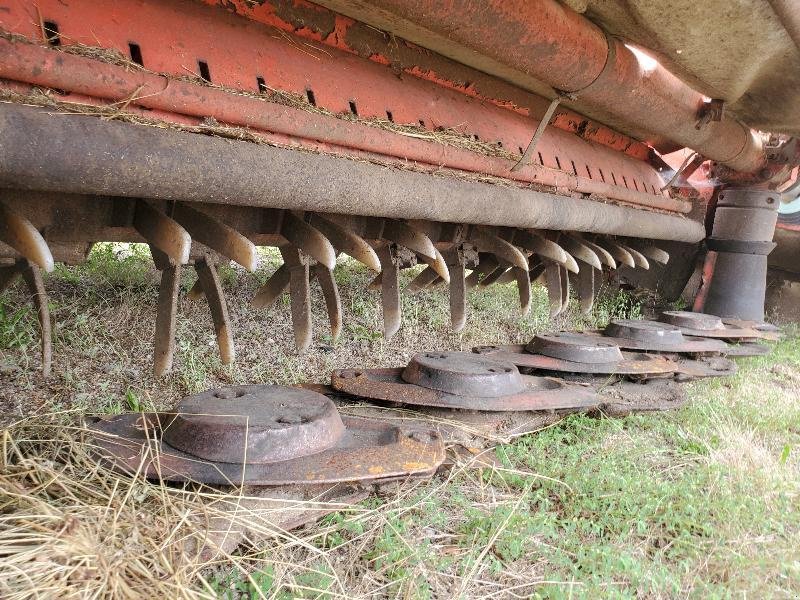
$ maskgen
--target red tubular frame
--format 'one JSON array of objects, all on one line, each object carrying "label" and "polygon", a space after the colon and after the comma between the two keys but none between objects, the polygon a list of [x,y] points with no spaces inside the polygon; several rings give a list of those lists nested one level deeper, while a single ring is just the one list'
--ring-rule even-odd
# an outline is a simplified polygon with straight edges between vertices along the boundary
[{"label": "red tubular frame", "polygon": [[[532,93],[403,40],[394,40],[374,28],[304,0],[293,0],[291,10],[277,0],[254,3],[247,0],[227,0],[224,6],[227,10],[253,21],[274,27],[284,32],[363,57],[382,65],[389,65],[394,72],[428,81],[476,99],[527,116],[538,118],[544,114],[549,103],[544,97]],[[650,150],[648,146],[568,109],[561,105],[551,120],[552,126],[644,161],[648,160]],[[219,6],[219,0],[199,0],[211,6]]]},{"label": "red tubular frame", "polygon": [[612,48],[603,31],[589,20],[554,0],[453,0],[443,3],[432,0],[370,0],[366,3],[343,0],[316,0],[321,4],[359,19],[532,90],[540,91],[542,82],[554,89],[576,94],[580,105],[603,120],[673,141],[738,171],[756,172],[766,163],[766,157],[760,139],[746,126],[730,118],[695,128],[705,98],[654,61],[643,60],[619,40],[611,40]]},{"label": "red tubular frame", "polygon": [[[131,100],[126,106],[157,110],[159,117],[186,123],[186,115],[198,121],[211,116],[221,123],[252,128],[273,141],[392,162],[412,161],[427,169],[444,167],[599,196],[662,210],[689,212],[691,205],[656,192],[663,182],[652,166],[550,126],[539,144],[543,161],[511,174],[512,161],[436,143],[333,116],[267,102],[259,98],[122,67],[29,44],[0,40],[0,77],[70,92],[61,99],[83,101],[87,97],[116,102]],[[462,119],[485,140],[503,138],[505,148],[529,137],[537,122],[511,110],[478,101],[455,90],[414,78],[401,79],[383,64],[334,49],[320,51],[319,46],[297,47],[298,42],[287,34],[276,36],[275,29],[201,4],[171,0],[155,3],[120,0],[99,10],[95,4],[74,0],[41,0],[42,18],[58,22],[63,43],[101,44],[125,51],[130,39],[140,43],[144,62],[151,69],[184,76],[198,56],[210,65],[213,82],[253,92],[260,57],[269,56],[269,86],[296,92],[315,86],[318,104],[341,110],[343,74],[357,84],[358,116],[380,115],[389,101],[396,107],[396,121],[411,121],[418,113],[402,111],[423,107],[432,126],[443,120]],[[36,23],[26,18],[24,10],[1,17],[0,24],[31,37],[36,35]],[[175,34],[164,27],[139,26],[124,18],[135,10],[139,21],[168,23],[180,17],[185,30]],[[560,169],[559,154],[566,165],[572,163],[573,174]],[[578,168],[587,172],[588,177],[578,175]],[[604,180],[613,176],[616,186]],[[224,38],[224,45],[213,43]],[[149,49],[160,48],[156,55]]]},{"label": "red tubular frame", "polygon": [[[268,102],[258,98],[232,94],[220,89],[174,80],[155,74],[127,71],[121,67],[22,43],[15,44],[0,38],[0,77],[114,102],[130,101],[129,105],[158,110],[163,115],[187,115],[200,119],[211,117],[221,123],[294,138],[295,143],[347,154],[353,150],[367,152],[391,161],[397,157],[430,166],[444,167],[510,179],[522,183],[534,183],[582,193],[595,194],[633,204],[669,211],[687,213],[691,211],[691,202],[640,192],[533,164],[511,173],[512,161],[478,154],[467,150],[400,135],[379,128],[326,115]],[[279,143],[292,142],[280,137]]]}]

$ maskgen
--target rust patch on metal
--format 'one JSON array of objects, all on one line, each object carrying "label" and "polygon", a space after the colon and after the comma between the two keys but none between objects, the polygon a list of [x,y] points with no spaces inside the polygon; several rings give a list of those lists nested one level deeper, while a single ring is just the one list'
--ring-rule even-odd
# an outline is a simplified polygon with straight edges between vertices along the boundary
[{"label": "rust patch on metal", "polygon": [[[149,413],[121,415],[93,422],[89,426],[93,443],[102,459],[120,471],[130,473],[140,472],[149,478],[170,481],[189,481],[225,485],[259,485],[320,484],[371,481],[407,476],[423,476],[433,474],[444,459],[444,445],[437,431],[412,430],[373,420],[348,417],[341,418],[328,399],[311,391],[275,386],[241,386],[216,390],[188,399],[176,408],[186,409],[188,413]],[[305,396],[319,398],[316,402],[302,403]],[[247,459],[249,450],[256,459]],[[208,404],[208,414],[201,413]]]},{"label": "rust patch on metal", "polygon": [[[594,393],[584,388],[570,385],[558,379],[540,377],[522,376],[520,380],[523,386],[521,390],[503,395],[485,396],[470,395],[464,396],[408,383],[404,379],[404,369],[347,369],[334,371],[330,383],[335,390],[363,398],[401,404],[464,410],[499,412],[549,410],[590,407],[596,405],[597,399]],[[499,363],[491,360],[487,361],[464,353],[463,362],[472,360],[478,368],[486,368]],[[450,372],[449,379],[462,379],[461,383],[450,382],[450,389],[464,388],[464,380],[470,379],[470,374]]]},{"label": "rust patch on metal", "polygon": [[717,316],[703,313],[684,311],[664,311],[659,318],[660,321],[680,328],[681,332],[686,335],[726,340],[739,341],[762,339],[775,339],[775,332],[760,331],[754,328],[756,322],[732,319],[725,320]]},{"label": "rust patch on metal", "polygon": [[[620,360],[605,362],[589,362],[546,356],[541,354],[528,352],[524,346],[517,345],[507,346],[484,346],[473,348],[474,352],[515,364],[518,368],[533,369],[539,371],[598,374],[645,377],[649,376],[654,377],[675,373],[679,370],[678,366],[672,361],[662,356],[648,354],[628,352],[620,352]],[[596,336],[585,336],[588,340],[603,339]]]}]

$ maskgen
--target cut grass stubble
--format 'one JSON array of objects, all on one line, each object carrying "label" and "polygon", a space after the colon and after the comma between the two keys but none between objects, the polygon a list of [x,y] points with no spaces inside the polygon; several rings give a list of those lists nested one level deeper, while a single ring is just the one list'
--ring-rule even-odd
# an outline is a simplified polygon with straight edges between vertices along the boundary
[{"label": "cut grass stubble", "polygon": [[[590,320],[573,312],[548,324],[545,291],[535,286],[532,314],[518,318],[515,287],[495,286],[469,294],[469,325],[459,336],[449,332],[446,288],[403,298],[404,328],[391,342],[381,339],[378,295],[364,291],[371,275],[354,262],[344,260],[336,271],[345,310],[345,334],[336,344],[331,343],[319,294],[314,293],[315,344],[306,356],[294,353],[286,298],[269,314],[256,313],[247,305],[257,286],[276,269],[279,258],[268,251],[255,278],[230,268],[223,273],[239,352],[236,366],[219,365],[206,306],[181,300],[175,373],[159,381],[149,376],[149,363],[157,283],[147,256],[134,249],[100,245],[82,267],[60,269],[46,281],[56,326],[54,376],[43,385],[36,373],[36,327],[20,287],[0,295],[2,344],[0,399],[5,414],[22,420],[4,431],[0,480],[0,597],[54,597],[456,597],[797,597],[800,589],[800,340],[793,329],[769,357],[740,361],[741,372],[731,379],[691,383],[689,404],[678,412],[610,419],[576,416],[495,450],[502,467],[478,470],[463,464],[430,482],[401,484],[323,518],[321,522],[290,533],[279,528],[287,503],[251,508],[245,491],[226,495],[210,489],[159,485],[116,475],[98,467],[82,444],[81,413],[167,408],[184,394],[231,383],[293,383],[304,380],[323,382],[333,367],[402,365],[414,351],[435,348],[466,349],[480,343],[521,343],[539,330],[597,325],[614,316],[637,317],[647,306],[628,294],[608,293]],[[236,551],[209,543],[207,525],[215,520],[248,526],[247,542]],[[295,503],[295,511],[318,508],[312,501]],[[182,290],[194,283],[188,275]]]}]

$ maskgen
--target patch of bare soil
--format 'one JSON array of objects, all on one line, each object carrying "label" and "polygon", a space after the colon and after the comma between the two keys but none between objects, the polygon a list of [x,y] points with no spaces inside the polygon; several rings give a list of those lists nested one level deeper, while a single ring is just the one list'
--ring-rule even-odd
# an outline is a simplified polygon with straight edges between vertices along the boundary
[{"label": "patch of bare soil", "polygon": [[[306,353],[299,355],[294,346],[287,294],[269,311],[254,310],[249,304],[258,287],[278,266],[269,262],[255,276],[229,268],[222,270],[237,357],[233,365],[220,364],[209,309],[202,298],[196,302],[185,297],[194,280],[194,274],[184,276],[177,326],[177,348],[173,371],[159,380],[152,376],[152,349],[158,289],[158,273],[147,263],[123,266],[133,271],[120,273],[80,268],[63,271],[47,278],[54,333],[52,376],[44,380],[39,371],[37,324],[20,284],[2,295],[5,336],[16,340],[0,356],[0,411],[6,420],[53,410],[116,412],[134,407],[161,408],[171,407],[182,396],[220,385],[252,383],[327,383],[331,371],[338,368],[402,366],[415,352],[433,349],[469,350],[473,345],[523,342],[546,324],[544,290],[538,290],[539,306],[526,319],[519,318],[515,287],[506,286],[499,292],[472,293],[470,312],[480,314],[480,319],[472,318],[461,335],[450,332],[447,289],[443,287],[415,296],[404,296],[404,320],[402,330],[387,342],[381,337],[380,293],[366,290],[373,274],[350,261],[337,268],[344,315],[343,333],[338,341],[332,341],[320,289],[312,284],[314,343]],[[572,314],[547,325],[552,328],[565,326],[579,317]],[[406,284],[413,274],[404,274]]]}]

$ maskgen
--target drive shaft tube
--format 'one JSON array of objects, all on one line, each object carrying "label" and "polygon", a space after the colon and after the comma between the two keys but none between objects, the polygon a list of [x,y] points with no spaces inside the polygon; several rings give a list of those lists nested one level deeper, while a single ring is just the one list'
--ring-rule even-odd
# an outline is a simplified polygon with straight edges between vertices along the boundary
[{"label": "drive shaft tube", "polygon": [[663,214],[527,189],[397,169],[360,161],[142,125],[106,121],[90,116],[52,113],[45,109],[0,103],[0,187],[59,192],[201,202],[404,219],[589,232],[694,243],[705,238],[702,224],[681,216]]},{"label": "drive shaft tube", "polygon": [[724,317],[763,321],[767,266],[767,256],[775,246],[772,240],[777,220],[777,209],[779,205],[779,194],[774,191],[759,189],[729,189],[720,193],[711,236],[707,242],[708,249],[717,253],[713,273],[704,307],[704,312]]},{"label": "drive shaft tube", "polygon": [[723,164],[736,171],[755,172],[764,166],[766,157],[761,140],[750,128],[727,115],[700,128],[695,127],[706,98],[656,61],[644,61],[621,40],[609,36],[596,24],[555,0],[451,0],[445,3],[426,0],[371,0],[365,3],[346,0],[317,0],[320,4],[513,83],[526,89],[548,96],[541,84],[576,96],[579,110],[603,122],[624,124],[628,131],[643,139],[655,136],[695,150],[707,158]]}]

